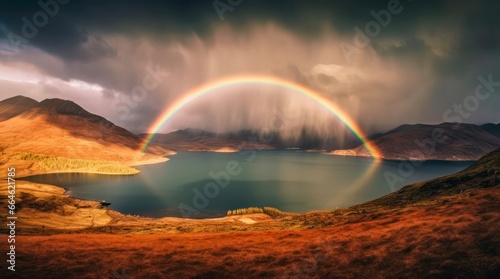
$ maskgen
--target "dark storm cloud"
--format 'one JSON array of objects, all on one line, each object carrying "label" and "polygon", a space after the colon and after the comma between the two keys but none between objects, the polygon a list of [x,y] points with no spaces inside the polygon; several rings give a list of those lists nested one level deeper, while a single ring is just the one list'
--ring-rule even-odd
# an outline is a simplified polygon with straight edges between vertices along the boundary
[{"label": "dark storm cloud", "polygon": [[[221,22],[211,0],[143,1],[124,1],[72,0],[64,5],[59,5],[59,11],[30,43],[48,52],[69,60],[90,60],[113,54],[113,50],[104,44],[94,51],[90,52],[81,46],[90,39],[91,34],[148,34],[160,40],[179,40],[184,35],[196,34],[207,39],[212,31],[212,27]],[[303,37],[310,37],[318,35],[326,23],[342,35],[354,35],[353,27],[358,26],[362,29],[367,22],[374,20],[370,12],[387,9],[389,0],[369,1],[303,1],[297,0],[277,1],[259,0],[247,1],[243,0],[241,4],[224,14],[224,21],[233,27],[243,29],[257,22],[274,22]],[[391,16],[398,22],[385,27],[380,37],[403,36],[413,36],[419,26],[436,24],[444,19],[469,14],[470,30],[463,30],[480,39],[482,48],[493,48],[498,45],[498,36],[490,36],[498,31],[498,21],[495,12],[500,5],[494,1],[488,1],[469,3],[458,3],[454,1],[401,1],[403,13]],[[0,5],[0,22],[10,31],[20,35],[23,24],[21,18],[25,17],[31,20],[34,14],[41,9],[36,1],[3,1]],[[495,24],[496,30],[488,32]],[[219,0],[224,3],[228,1]]]},{"label": "dark storm cloud", "polygon": [[[212,0],[140,1],[123,1],[73,0],[64,5],[59,4],[59,10],[29,43],[65,60],[71,61],[76,60],[89,61],[115,55],[115,50],[103,41],[99,41],[99,34],[149,35],[159,40],[182,40],[183,35],[196,34],[203,38],[208,38],[220,21]],[[224,13],[224,22],[242,30],[254,23],[274,22],[303,37],[310,38],[320,34],[325,24],[347,38],[355,36],[353,27],[358,26],[362,31],[366,23],[374,20],[371,11],[378,12],[386,9],[390,0],[366,1],[335,1],[321,0],[304,1],[296,0],[278,1],[260,0],[244,1],[233,10]],[[379,42],[385,38],[405,38],[408,42],[415,41],[418,30],[426,26],[438,26],[444,22],[448,22],[460,28],[449,32],[460,32],[461,37],[456,55],[496,51],[500,43],[500,26],[497,12],[500,7],[500,2],[484,0],[471,2],[441,1],[400,1],[403,12],[392,16],[393,23],[384,28],[376,38]],[[2,1],[0,5],[0,22],[8,31],[22,35],[23,17],[31,21],[35,13],[42,9],[35,1]],[[410,43],[394,50],[394,55],[407,51],[414,51]],[[83,46],[92,40],[93,45],[89,48]],[[43,4],[52,1],[42,0]],[[4,39],[7,32],[2,32]],[[224,3],[228,1],[219,0]]]},{"label": "dark storm cloud", "polygon": [[[58,13],[48,21],[17,55],[0,56],[0,63],[25,69],[29,63],[48,76],[68,81],[75,79],[103,86],[103,102],[110,102],[120,94],[130,95],[133,88],[142,83],[148,65],[158,65],[172,74],[168,80],[163,82],[160,89],[149,92],[145,101],[130,107],[130,117],[125,120],[115,117],[115,122],[135,131],[141,130],[175,97],[192,87],[222,76],[247,72],[277,75],[308,86],[348,107],[353,106],[351,113],[357,113],[362,124],[372,121],[386,122],[386,126],[401,124],[393,121],[418,122],[441,122],[443,111],[472,92],[477,84],[477,76],[492,73],[495,81],[499,79],[500,20],[498,16],[500,2],[491,0],[459,2],[450,0],[444,1],[405,0],[400,2],[401,12],[391,15],[390,23],[370,39],[369,45],[352,55],[354,62],[349,62],[338,46],[342,42],[355,46],[356,27],[366,33],[367,23],[375,21],[373,14],[387,9],[392,0],[362,1],[302,0],[243,0],[231,11],[225,11],[222,22],[212,0],[125,1],[69,0],[67,4],[60,4]],[[7,33],[12,32],[22,36],[23,16],[32,22],[34,14],[42,10],[37,1],[1,1],[0,6],[0,42],[3,50],[8,42]],[[393,117],[378,120],[374,116],[386,111],[388,105],[393,105]],[[475,113],[473,121],[493,121],[484,113]],[[192,110],[193,121],[200,121]],[[56,0],[40,0],[45,4]],[[206,107],[200,107],[195,111],[205,111]],[[219,109],[225,105],[211,104]],[[227,0],[218,1],[228,4]]]},{"label": "dark storm cloud", "polygon": [[[113,52],[104,47],[93,53],[89,53],[82,47],[90,38],[94,34],[116,34],[153,36],[160,40],[179,39],[179,35],[195,33],[201,35],[207,35],[212,22],[219,21],[211,1],[102,1],[92,0],[88,1],[70,0],[66,5],[59,4],[59,12],[49,20],[47,25],[39,29],[39,33],[29,43],[66,60],[91,60]],[[1,1],[0,6],[0,22],[10,31],[22,36],[22,28],[24,23],[21,19],[25,17],[32,22],[33,16],[36,12],[42,10],[37,1]],[[43,3],[53,2],[49,0],[42,0]]]}]

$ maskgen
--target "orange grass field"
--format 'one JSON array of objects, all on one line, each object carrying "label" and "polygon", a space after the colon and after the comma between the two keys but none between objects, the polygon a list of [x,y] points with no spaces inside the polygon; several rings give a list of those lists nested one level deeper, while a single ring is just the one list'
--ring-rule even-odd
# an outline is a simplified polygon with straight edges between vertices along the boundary
[{"label": "orange grass field", "polygon": [[[498,253],[500,238],[499,187],[476,190],[451,198],[440,200],[438,206],[426,207],[406,207],[379,217],[353,218],[349,223],[329,228],[246,232],[143,234],[65,234],[46,236],[19,236],[17,240],[16,277],[4,267],[0,274],[3,279],[7,275],[20,278],[493,278],[500,273],[500,260]],[[310,218],[329,218],[326,213],[315,213]]]}]

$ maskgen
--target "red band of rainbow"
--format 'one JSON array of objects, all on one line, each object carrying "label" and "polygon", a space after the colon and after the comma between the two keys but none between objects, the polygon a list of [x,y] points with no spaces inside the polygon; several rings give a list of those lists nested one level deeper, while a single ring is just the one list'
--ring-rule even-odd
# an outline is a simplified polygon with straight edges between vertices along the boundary
[{"label": "red band of rainbow", "polygon": [[250,75],[234,76],[221,79],[196,87],[186,92],[180,96],[173,102],[167,106],[157,119],[153,123],[148,130],[148,136],[144,142],[141,150],[145,151],[158,131],[182,109],[198,98],[233,86],[250,85],[268,85],[286,89],[297,94],[300,94],[309,98],[330,112],[340,121],[364,144],[371,156],[377,159],[381,158],[381,154],[377,147],[368,140],[366,135],[356,122],[336,104],[330,100],[324,97],[319,93],[299,84],[279,78],[270,76]]}]

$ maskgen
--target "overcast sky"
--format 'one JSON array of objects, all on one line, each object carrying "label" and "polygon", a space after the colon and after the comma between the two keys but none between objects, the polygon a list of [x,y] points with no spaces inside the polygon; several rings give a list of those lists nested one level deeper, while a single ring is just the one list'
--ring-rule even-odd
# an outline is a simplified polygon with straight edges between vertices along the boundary
[{"label": "overcast sky", "polygon": [[[44,8],[35,1],[2,1],[0,5],[0,99],[22,94],[40,101],[46,98],[59,98],[73,100],[89,111],[100,115],[134,132],[144,132],[161,111],[181,94],[196,86],[224,77],[241,74],[259,74],[279,77],[310,87],[338,104],[369,132],[383,131],[404,123],[438,123],[446,121],[460,113],[453,111],[455,104],[467,103],[461,118],[468,123],[500,122],[500,86],[487,97],[487,85],[480,90],[482,100],[475,96],[479,75],[500,82],[500,1],[351,1],[247,0],[113,1],[43,0]],[[247,128],[265,130],[278,114],[286,130],[295,135],[303,126],[324,133],[338,132],[338,122],[314,104],[295,94],[267,86],[244,86],[233,89],[238,92],[219,92],[198,100],[176,115],[163,131],[190,127],[222,132]]]}]

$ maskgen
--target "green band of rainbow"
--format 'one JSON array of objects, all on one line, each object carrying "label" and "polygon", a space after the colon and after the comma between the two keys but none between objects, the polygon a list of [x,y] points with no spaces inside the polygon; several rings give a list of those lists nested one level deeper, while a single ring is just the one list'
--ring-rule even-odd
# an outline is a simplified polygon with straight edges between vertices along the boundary
[{"label": "green band of rainbow", "polygon": [[221,79],[193,88],[180,96],[166,108],[148,129],[149,134],[142,146],[142,150],[145,151],[158,131],[178,112],[193,101],[201,97],[233,86],[250,85],[268,85],[286,89],[292,92],[303,95],[314,101],[326,109],[342,122],[357,138],[363,142],[371,156],[377,159],[382,157],[377,147],[367,140],[366,135],[355,121],[345,112],[333,102],[327,99],[317,92],[303,86],[277,77],[253,75],[245,75],[243,76],[234,76]]}]

